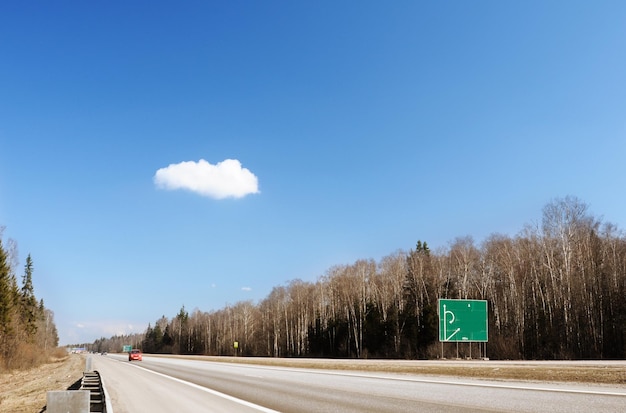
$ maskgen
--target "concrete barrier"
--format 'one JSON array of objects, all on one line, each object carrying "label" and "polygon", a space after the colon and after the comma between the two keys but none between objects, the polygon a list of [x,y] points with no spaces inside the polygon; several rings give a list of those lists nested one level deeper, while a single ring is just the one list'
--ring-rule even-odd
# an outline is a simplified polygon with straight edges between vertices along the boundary
[{"label": "concrete barrier", "polygon": [[46,409],[46,413],[90,413],[90,391],[82,390],[69,390],[67,391],[51,391],[47,392]]},{"label": "concrete barrier", "polygon": [[113,413],[112,406],[105,388],[100,376],[99,372],[93,370],[91,355],[86,360],[85,368],[79,390],[55,391],[51,391],[47,392],[47,398],[46,413],[89,413],[94,412],[109,413]]}]

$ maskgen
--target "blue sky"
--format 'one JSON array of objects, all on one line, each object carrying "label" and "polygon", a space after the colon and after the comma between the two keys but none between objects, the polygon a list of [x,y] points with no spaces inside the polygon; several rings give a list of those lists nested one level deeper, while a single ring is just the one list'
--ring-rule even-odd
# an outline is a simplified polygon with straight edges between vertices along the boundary
[{"label": "blue sky", "polygon": [[555,198],[573,195],[589,205],[591,213],[622,228],[626,223],[626,52],[626,3],[621,1],[479,2],[276,1],[99,2],[4,2],[0,7],[0,225],[5,225],[4,238],[18,241],[20,276],[27,253],[33,257],[35,292],[55,314],[61,344],[83,342],[122,333],[141,332],[162,315],[173,317],[181,307],[210,311],[244,300],[260,301],[275,287],[297,278],[313,282],[330,267],[368,257],[376,260],[425,240],[432,248],[445,247],[457,237],[471,235],[478,245],[493,232],[514,236],[526,225],[540,221],[542,207]]}]

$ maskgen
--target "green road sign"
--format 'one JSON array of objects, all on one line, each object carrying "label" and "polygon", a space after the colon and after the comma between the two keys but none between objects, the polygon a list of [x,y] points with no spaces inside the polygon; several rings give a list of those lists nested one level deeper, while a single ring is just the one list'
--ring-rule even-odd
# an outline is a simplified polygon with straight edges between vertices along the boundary
[{"label": "green road sign", "polygon": [[124,345],[123,348],[123,352],[130,352],[132,350],[132,346],[130,345]]},{"label": "green road sign", "polygon": [[488,342],[487,308],[487,300],[457,300],[439,299],[439,341],[444,342]]}]

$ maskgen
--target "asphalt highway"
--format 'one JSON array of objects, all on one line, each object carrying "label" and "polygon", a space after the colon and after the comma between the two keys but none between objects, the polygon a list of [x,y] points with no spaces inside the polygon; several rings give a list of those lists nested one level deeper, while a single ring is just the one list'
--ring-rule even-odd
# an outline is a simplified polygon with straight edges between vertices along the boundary
[{"label": "asphalt highway", "polygon": [[626,387],[504,381],[475,380],[463,378],[437,377],[403,374],[371,373],[261,366],[169,358],[145,356],[142,362],[129,362],[127,355],[92,355],[92,369],[99,371],[115,413],[156,412],[281,412],[286,413],[303,412],[512,412],[626,412]]}]

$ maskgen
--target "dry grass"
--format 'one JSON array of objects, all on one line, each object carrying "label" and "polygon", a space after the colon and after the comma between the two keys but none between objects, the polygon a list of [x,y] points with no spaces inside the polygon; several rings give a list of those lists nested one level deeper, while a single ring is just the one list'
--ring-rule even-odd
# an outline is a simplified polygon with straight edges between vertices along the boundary
[{"label": "dry grass", "polygon": [[66,390],[76,381],[81,379],[85,365],[85,358],[79,355],[69,355],[65,354],[60,358],[56,357],[52,358],[49,363],[43,364],[37,367],[25,370],[18,370],[0,373],[0,412],[25,413],[40,412],[45,408],[47,391]]}]

